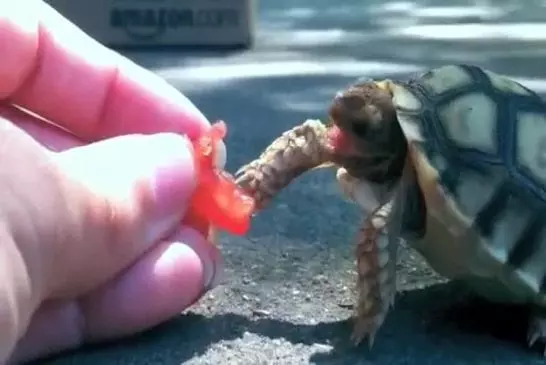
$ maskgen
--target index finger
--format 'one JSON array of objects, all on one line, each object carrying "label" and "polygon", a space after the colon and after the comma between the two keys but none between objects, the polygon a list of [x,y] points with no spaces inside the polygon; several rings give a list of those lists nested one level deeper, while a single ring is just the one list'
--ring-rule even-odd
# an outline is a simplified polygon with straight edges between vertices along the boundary
[{"label": "index finger", "polygon": [[158,76],[102,45],[90,37],[43,1],[29,0],[11,1],[0,8],[0,41],[3,51],[0,67],[0,98],[29,110],[68,130],[84,140],[94,140],[131,133],[181,132],[193,139],[209,127],[209,122],[185,96]]}]

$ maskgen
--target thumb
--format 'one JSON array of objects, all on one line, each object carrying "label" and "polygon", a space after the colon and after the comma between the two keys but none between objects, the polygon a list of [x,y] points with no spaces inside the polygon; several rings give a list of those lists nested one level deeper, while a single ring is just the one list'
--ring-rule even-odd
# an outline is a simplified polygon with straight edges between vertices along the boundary
[{"label": "thumb", "polygon": [[152,135],[131,135],[114,138],[58,153],[55,158],[68,196],[69,216],[64,217],[64,238],[57,242],[53,270],[57,270],[50,292],[57,296],[77,295],[102,283],[125,268],[150,247],[174,231],[185,214],[188,202],[196,184],[191,143],[185,136],[169,133]]}]

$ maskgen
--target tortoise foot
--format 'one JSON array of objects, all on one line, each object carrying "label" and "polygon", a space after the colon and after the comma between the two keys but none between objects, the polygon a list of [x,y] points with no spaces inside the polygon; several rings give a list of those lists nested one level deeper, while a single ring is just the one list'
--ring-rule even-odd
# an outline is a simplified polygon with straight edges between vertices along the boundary
[{"label": "tortoise foot", "polygon": [[541,347],[543,356],[546,357],[546,311],[535,312],[531,318],[528,329],[527,336],[528,346],[531,347],[537,345]]},{"label": "tortoise foot", "polygon": [[377,323],[374,318],[360,318],[356,318],[356,319],[351,336],[351,342],[356,346],[360,345],[363,340],[367,339],[369,348],[372,348],[375,340],[375,336],[377,332],[381,326],[381,323]]}]

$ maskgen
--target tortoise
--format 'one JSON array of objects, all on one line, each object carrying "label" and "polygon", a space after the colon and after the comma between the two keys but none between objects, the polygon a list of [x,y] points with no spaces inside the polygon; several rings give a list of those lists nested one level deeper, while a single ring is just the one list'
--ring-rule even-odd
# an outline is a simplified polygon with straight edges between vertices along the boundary
[{"label": "tortoise", "polygon": [[257,209],[264,209],[277,194],[301,174],[319,168],[332,167],[336,169],[336,178],[343,193],[363,209],[363,218],[358,231],[355,251],[358,295],[351,338],[357,346],[366,336],[371,346],[396,296],[396,250],[402,240],[418,251],[435,271],[447,278],[460,280],[479,296],[489,301],[522,305],[530,310],[527,340],[529,345],[546,342],[546,204],[546,104],[538,94],[511,79],[475,65],[448,64],[399,81],[363,79],[357,80],[335,96],[328,110],[328,122],[310,119],[281,135],[256,159],[240,168],[236,175],[236,182],[256,199]]}]

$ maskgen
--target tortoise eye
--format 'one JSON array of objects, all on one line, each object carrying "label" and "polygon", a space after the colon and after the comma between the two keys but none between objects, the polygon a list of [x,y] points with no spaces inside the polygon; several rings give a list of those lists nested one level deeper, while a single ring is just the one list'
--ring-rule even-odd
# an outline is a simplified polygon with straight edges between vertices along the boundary
[{"label": "tortoise eye", "polygon": [[357,123],[353,123],[352,126],[352,130],[355,134],[356,135],[361,138],[365,138],[368,137],[369,133],[369,128],[365,124]]}]

